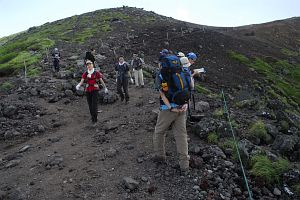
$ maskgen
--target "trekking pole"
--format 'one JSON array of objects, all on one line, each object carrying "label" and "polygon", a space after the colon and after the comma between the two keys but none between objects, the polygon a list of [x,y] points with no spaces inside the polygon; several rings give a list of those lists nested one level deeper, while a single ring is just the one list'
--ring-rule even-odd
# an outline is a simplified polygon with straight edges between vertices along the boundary
[{"label": "trekking pole", "polygon": [[195,110],[195,99],[194,92],[192,92],[192,97],[194,112]]},{"label": "trekking pole", "polygon": [[169,35],[167,31],[167,40],[169,40]]}]

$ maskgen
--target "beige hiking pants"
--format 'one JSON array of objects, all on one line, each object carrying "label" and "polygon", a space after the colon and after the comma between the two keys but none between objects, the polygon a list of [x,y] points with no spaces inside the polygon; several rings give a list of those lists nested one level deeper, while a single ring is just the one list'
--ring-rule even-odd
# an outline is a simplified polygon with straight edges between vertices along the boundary
[{"label": "beige hiking pants", "polygon": [[166,156],[165,147],[165,143],[166,131],[172,123],[172,129],[176,142],[177,151],[179,158],[179,164],[181,169],[186,169],[189,167],[188,144],[187,140],[186,121],[186,112],[178,113],[168,111],[170,110],[166,110],[164,111],[160,111],[158,117],[153,138],[154,151],[157,156],[165,158]]},{"label": "beige hiking pants", "polygon": [[136,86],[139,86],[139,84],[143,86],[144,84],[143,76],[143,72],[142,69],[138,69],[140,70],[135,70],[134,72],[135,82]]}]

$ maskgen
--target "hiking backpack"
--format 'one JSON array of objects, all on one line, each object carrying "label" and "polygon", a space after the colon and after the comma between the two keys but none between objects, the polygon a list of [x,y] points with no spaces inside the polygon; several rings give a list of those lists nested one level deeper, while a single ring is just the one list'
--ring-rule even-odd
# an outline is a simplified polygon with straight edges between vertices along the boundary
[{"label": "hiking backpack", "polygon": [[190,98],[190,87],[189,83],[190,83],[189,79],[186,75],[186,74],[182,69],[182,67],[180,61],[178,57],[174,55],[168,55],[162,59],[161,66],[162,66],[161,71],[162,83],[167,83],[168,88],[167,97],[170,101],[180,105],[187,103]]}]

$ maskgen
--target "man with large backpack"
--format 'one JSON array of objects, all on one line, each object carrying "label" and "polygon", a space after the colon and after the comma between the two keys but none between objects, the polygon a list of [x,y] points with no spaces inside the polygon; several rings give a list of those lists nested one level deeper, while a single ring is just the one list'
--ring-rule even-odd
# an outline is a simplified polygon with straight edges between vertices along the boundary
[{"label": "man with large backpack", "polygon": [[131,62],[131,66],[133,70],[134,74],[135,83],[136,87],[139,87],[140,84],[142,88],[144,87],[143,72],[142,67],[143,69],[144,62],[137,54],[133,54],[133,58]]},{"label": "man with large backpack", "polygon": [[188,107],[188,103],[190,96],[190,87],[188,79],[183,71],[179,58],[175,55],[171,55],[166,53],[163,56],[161,51],[160,63],[161,67],[160,73],[161,81],[161,86],[159,90],[160,94],[160,110],[155,128],[155,131],[153,136],[154,154],[155,152],[154,161],[161,163],[166,161],[165,143],[166,131],[172,124],[172,129],[176,142],[177,151],[179,158],[179,163],[182,174],[187,174],[189,171],[189,162],[188,147],[186,125],[186,112]]},{"label": "man with large backpack", "polygon": [[53,62],[54,70],[55,72],[59,72],[60,68],[59,64],[60,60],[60,53],[58,49],[59,48],[54,48],[54,50],[52,54]]}]

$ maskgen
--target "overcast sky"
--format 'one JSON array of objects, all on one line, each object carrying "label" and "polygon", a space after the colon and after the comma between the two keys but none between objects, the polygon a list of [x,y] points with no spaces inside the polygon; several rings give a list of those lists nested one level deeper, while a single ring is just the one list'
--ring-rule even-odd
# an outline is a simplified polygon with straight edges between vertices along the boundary
[{"label": "overcast sky", "polygon": [[300,16],[300,0],[0,0],[0,37],[23,31],[33,26],[37,26],[60,19],[104,8],[120,7],[124,5],[142,8],[148,11],[153,11],[159,14],[182,20],[204,25],[217,26],[237,26],[267,22],[275,20],[293,17]]}]

